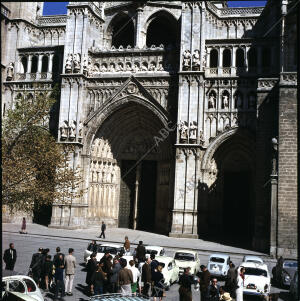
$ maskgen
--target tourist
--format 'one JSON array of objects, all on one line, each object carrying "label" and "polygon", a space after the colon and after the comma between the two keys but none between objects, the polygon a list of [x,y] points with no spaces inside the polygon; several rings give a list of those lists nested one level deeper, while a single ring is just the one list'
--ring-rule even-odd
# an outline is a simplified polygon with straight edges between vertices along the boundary
[{"label": "tourist", "polygon": [[138,263],[144,262],[146,258],[145,259],[146,254],[146,250],[143,244],[143,241],[139,241],[139,244],[136,249],[135,258],[136,258]]},{"label": "tourist", "polygon": [[43,248],[39,248],[37,253],[33,254],[30,266],[30,272],[32,272],[32,277],[38,286],[40,286],[40,280],[43,267],[42,266],[43,258],[42,251],[43,253]]},{"label": "tourist", "polygon": [[124,245],[125,255],[130,255],[130,242],[127,235],[126,237],[125,235],[125,240]]},{"label": "tourist", "polygon": [[245,276],[244,277],[245,269],[242,265],[238,270],[237,273],[237,279],[236,284],[237,282],[236,295],[236,301],[243,301],[243,291]]},{"label": "tourist", "polygon": [[225,282],[225,287],[226,291],[230,293],[230,297],[231,296],[234,298],[236,298],[236,294],[235,294],[237,283],[236,284],[237,276],[237,272],[235,268],[235,266],[231,260],[229,264],[230,267],[227,273],[226,279]]},{"label": "tourist", "polygon": [[69,248],[68,252],[69,254],[65,256],[64,260],[65,266],[65,294],[72,296],[72,289],[75,272],[76,264],[76,258],[73,256],[74,250],[73,248]]},{"label": "tourist", "polygon": [[91,281],[92,276],[97,269],[98,269],[97,264],[96,257],[96,253],[92,253],[90,256],[90,258],[86,266],[87,272],[86,279],[86,283],[88,286],[88,293],[92,295],[94,294],[93,286],[92,279]]},{"label": "tourist", "polygon": [[133,275],[131,270],[126,267],[127,265],[127,260],[123,258],[120,258],[120,264],[122,268],[121,269],[119,272],[118,283],[120,287],[120,291],[123,297],[124,296],[131,296],[132,292],[131,289],[131,285],[133,282]]},{"label": "tourist", "polygon": [[103,272],[102,268],[103,264],[99,264],[98,267],[93,274],[91,278],[91,282],[93,283],[94,290],[94,294],[97,295],[103,294],[103,290],[104,282],[107,278],[106,277],[106,273]]},{"label": "tourist", "polygon": [[151,261],[150,257],[147,257],[146,261],[142,268],[142,276],[143,288],[142,292],[145,297],[149,297],[149,290],[151,283],[152,280],[151,275],[151,268],[150,263],[151,265]]},{"label": "tourist", "polygon": [[49,290],[49,285],[51,282],[52,281],[53,263],[51,260],[51,255],[47,255],[44,263],[43,270],[45,285],[45,291],[48,292]]},{"label": "tourist", "polygon": [[65,289],[63,273],[64,269],[63,258],[62,254],[60,255],[59,256],[59,261],[60,265],[55,268],[55,272],[54,276],[56,283],[54,299],[57,299],[58,297],[59,292],[61,292],[61,298],[65,296]]},{"label": "tourist", "polygon": [[[63,265],[64,260],[64,256],[65,256],[64,254],[59,251],[61,251],[59,246],[58,248],[57,246],[56,251],[56,253],[53,258],[53,263],[55,267],[60,266],[62,263]],[[63,261],[63,262],[60,262],[60,257],[61,259],[60,255],[62,255]]]},{"label": "tourist", "polygon": [[164,286],[164,278],[162,272],[163,267],[160,265],[158,265],[154,272],[152,274],[152,281],[153,285],[152,294],[153,300],[156,301],[157,296],[160,301],[161,301],[163,296]]},{"label": "tourist", "polygon": [[133,283],[131,285],[131,290],[134,295],[136,295],[137,288],[138,284],[138,279],[141,275],[140,271],[135,267],[135,263],[134,260],[130,260],[129,263],[130,267],[128,268],[132,271],[133,277]]},{"label": "tourist", "polygon": [[25,217],[23,217],[22,222],[21,229],[20,233],[23,234],[27,234],[26,229],[26,221]]},{"label": "tourist", "polygon": [[117,293],[118,291],[118,276],[120,269],[121,271],[121,266],[119,262],[118,257],[116,256],[113,261],[113,264],[111,273],[112,273],[110,277],[110,288],[112,293]]},{"label": "tourist", "polygon": [[100,239],[103,235],[104,240],[105,239],[105,235],[106,225],[103,220],[102,222],[101,229],[101,233],[99,237]]},{"label": "tourist", "polygon": [[211,277],[210,273],[205,265],[201,265],[200,268],[202,272],[197,274],[199,276],[200,280],[200,287],[201,301],[205,301],[207,298],[207,294],[208,288],[210,284],[210,277]]},{"label": "tourist", "polygon": [[208,287],[207,293],[207,297],[209,301],[219,301],[220,297],[219,290],[219,286],[216,278],[214,278],[211,280],[211,284]]},{"label": "tourist", "polygon": [[17,257],[17,253],[15,249],[14,248],[14,244],[12,243],[9,244],[9,249],[6,249],[4,253],[3,259],[6,265],[5,269],[13,271],[16,261]]},{"label": "tourist", "polygon": [[186,267],[188,268],[184,268],[184,273],[180,276],[179,281],[179,286],[180,284],[179,291],[180,301],[192,301],[192,296],[191,285],[195,283],[195,282],[192,275],[190,275],[190,267]]}]

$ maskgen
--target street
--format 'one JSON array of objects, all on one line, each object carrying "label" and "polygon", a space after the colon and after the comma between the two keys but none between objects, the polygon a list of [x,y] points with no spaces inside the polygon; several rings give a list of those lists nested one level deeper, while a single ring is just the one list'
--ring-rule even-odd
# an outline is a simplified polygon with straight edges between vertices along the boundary
[{"label": "street", "polygon": [[[32,254],[37,252],[39,247],[47,248],[51,249],[49,254],[53,256],[55,253],[55,249],[58,245],[63,253],[67,254],[68,248],[74,248],[74,255],[77,261],[77,267],[74,282],[73,296],[67,296],[63,299],[66,301],[70,300],[89,300],[89,297],[85,293],[85,286],[86,288],[85,279],[86,275],[83,263],[83,255],[87,245],[87,241],[79,239],[67,238],[36,236],[26,235],[11,233],[3,233],[2,247],[3,253],[5,249],[7,249],[10,242],[13,242],[17,251],[17,261],[14,270],[20,274],[27,275],[32,256]],[[165,300],[179,300],[178,288],[179,288],[178,284],[174,284],[166,294]],[[271,289],[271,293],[280,293],[278,301],[279,300],[289,301],[288,290],[280,289],[272,286]],[[232,255],[231,259],[237,267],[241,263],[242,257],[241,255]],[[202,264],[206,265],[208,261],[208,254],[203,252],[204,253],[199,253],[199,257]],[[274,259],[273,261],[266,259],[265,260],[271,273],[274,263]],[[166,248],[166,256],[173,256],[175,249],[170,248]],[[193,300],[200,300],[200,293],[193,290]],[[52,300],[52,293],[43,294],[47,299]],[[221,286],[224,283],[220,281]]]}]

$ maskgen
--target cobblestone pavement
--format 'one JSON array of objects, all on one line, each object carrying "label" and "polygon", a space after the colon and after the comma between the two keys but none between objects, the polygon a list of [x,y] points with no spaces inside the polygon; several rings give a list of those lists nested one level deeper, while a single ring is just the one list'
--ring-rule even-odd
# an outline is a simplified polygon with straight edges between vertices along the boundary
[{"label": "cobblestone pavement", "polygon": [[[53,229],[36,225],[28,225],[28,235],[15,233],[18,229],[19,225],[12,225],[4,224],[3,230],[2,249],[3,253],[8,246],[10,242],[14,242],[18,255],[15,271],[21,274],[27,274],[32,255],[40,247],[49,248],[52,256],[55,252],[55,248],[59,245],[65,254],[70,247],[75,248],[75,254],[78,264],[74,281],[73,297],[68,296],[63,299],[67,301],[77,300],[84,301],[89,299],[85,292],[85,280],[86,274],[83,264],[83,254],[89,240],[94,239],[98,233],[97,229],[91,230],[87,230],[85,236],[82,230],[72,230],[70,235],[69,230]],[[181,244],[175,241],[172,246],[167,246],[168,240],[163,240],[164,236],[157,235],[158,238],[155,242],[155,234],[147,233],[143,235],[142,231],[137,231],[122,229],[116,229],[107,232],[107,236],[114,242],[123,242],[124,234],[127,233],[131,242],[137,242],[141,239],[148,244],[160,245],[164,242],[167,256],[173,256],[175,251],[178,247],[183,248],[196,248],[194,239],[194,245],[190,245],[189,239],[183,239]],[[179,300],[178,292],[179,284],[174,284],[166,294],[165,300],[171,301]],[[230,253],[232,250],[231,257],[232,261],[237,265],[242,261],[243,253],[233,253],[234,249],[223,246],[224,250]],[[288,301],[288,294],[286,290],[279,289],[275,287],[271,287],[271,292],[280,292],[280,300]],[[208,260],[208,249],[198,251],[201,264],[207,264]],[[264,258],[270,270],[271,270],[275,263],[274,259]],[[200,296],[199,292],[193,290],[193,300],[200,300]],[[45,297],[51,300],[53,295],[50,293],[44,293]],[[201,242],[203,249],[207,242]],[[213,252],[221,250],[217,249],[211,251]]]}]

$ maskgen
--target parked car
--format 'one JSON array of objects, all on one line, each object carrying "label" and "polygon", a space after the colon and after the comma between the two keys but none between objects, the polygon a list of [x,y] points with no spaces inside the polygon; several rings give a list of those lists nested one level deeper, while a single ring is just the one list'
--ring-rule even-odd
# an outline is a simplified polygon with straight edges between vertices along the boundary
[{"label": "parked car", "polygon": [[6,291],[13,292],[24,294],[27,295],[32,298],[33,298],[37,301],[44,301],[43,295],[33,279],[31,277],[23,275],[16,275],[12,276],[2,277],[2,299]]},{"label": "parked car", "polygon": [[157,256],[163,256],[165,255],[165,251],[163,247],[157,246],[153,246],[145,245],[146,253],[146,254],[150,254],[153,253]]},{"label": "parked car", "polygon": [[181,274],[184,272],[184,268],[188,267],[192,268],[191,269],[190,273],[194,275],[200,271],[200,260],[197,252],[193,250],[178,250],[180,251],[176,251],[174,257],[176,265],[179,267],[179,274]]},{"label": "parked car", "polygon": [[276,284],[283,287],[290,286],[291,281],[293,278],[295,273],[298,268],[298,265],[297,260],[293,259],[284,259],[280,257],[277,262],[276,266],[272,269],[272,273],[274,284]]},{"label": "parked car", "polygon": [[227,273],[230,267],[229,264],[230,260],[230,256],[225,254],[215,253],[210,255],[207,267],[208,267],[208,271],[210,272],[211,276],[217,277],[221,277],[223,278],[227,276]]},{"label": "parked car", "polygon": [[163,266],[162,273],[164,277],[165,281],[164,283],[167,291],[169,289],[170,285],[178,281],[179,279],[179,267],[177,266],[175,261],[174,258],[165,256],[156,256],[156,258],[155,258],[159,263],[159,264]]},{"label": "parked car", "polygon": [[252,262],[244,262],[239,265],[244,267],[245,269],[245,273],[244,288],[243,292],[246,296],[247,295],[268,296],[270,292],[271,283],[270,285],[271,278],[266,264],[260,264]]},{"label": "parked car", "polygon": [[89,243],[86,250],[85,249],[84,256],[84,262],[87,263],[88,259],[89,261],[90,255],[94,252],[98,252],[99,248],[102,245],[100,244],[93,245],[92,243]]},{"label": "parked car", "polygon": [[263,259],[257,256],[251,255],[247,255],[245,256],[244,256],[242,261],[245,262],[252,262],[260,264],[264,264],[264,263]]},{"label": "parked car", "polygon": [[140,301],[149,300],[149,298],[146,298],[141,295],[138,295],[138,293],[135,297],[134,295],[130,296],[122,296],[122,294],[118,293],[113,293],[111,294],[96,295],[91,297],[90,297],[89,301],[104,301],[108,300],[117,301]]},{"label": "parked car", "polygon": [[298,269],[295,273],[293,278],[290,284],[290,288],[289,292],[292,300],[299,300],[298,289],[298,280],[299,274]]},{"label": "parked car", "polygon": [[28,295],[23,293],[13,292],[6,291],[4,295],[3,297],[2,295],[2,300],[5,301],[36,301],[38,300]]}]

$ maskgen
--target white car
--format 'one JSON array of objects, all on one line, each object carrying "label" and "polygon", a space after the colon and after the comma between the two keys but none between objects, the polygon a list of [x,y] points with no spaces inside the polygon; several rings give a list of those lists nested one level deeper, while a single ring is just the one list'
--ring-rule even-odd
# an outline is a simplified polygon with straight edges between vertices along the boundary
[{"label": "white car", "polygon": [[165,256],[156,256],[155,259],[163,266],[162,273],[164,277],[165,281],[164,283],[167,291],[169,289],[170,285],[178,281],[179,279],[179,267],[177,266],[175,261],[174,258]]},{"label": "white car", "polygon": [[31,277],[23,275],[16,275],[12,276],[4,277],[2,279],[2,298],[5,292],[5,291],[14,292],[15,292],[27,295],[32,298],[33,298],[37,301],[44,301],[44,298],[40,290],[33,279]]},{"label": "white car", "polygon": [[191,269],[190,273],[193,275],[200,271],[200,260],[197,252],[193,250],[178,250],[177,252],[176,250],[174,257],[176,265],[179,267],[179,274],[181,274],[184,272],[184,268],[190,267]]},{"label": "white car", "polygon": [[264,264],[264,263],[263,259],[257,256],[249,255],[245,255],[247,256],[244,256],[242,261],[245,262],[252,262],[260,264]]},{"label": "white car", "polygon": [[146,253],[150,255],[152,253],[156,255],[154,256],[163,256],[165,255],[165,251],[163,247],[157,246],[153,246],[145,245]]},{"label": "white car", "polygon": [[230,267],[229,264],[230,260],[230,256],[225,254],[220,254],[216,253],[210,255],[207,267],[209,272],[210,272],[211,276],[220,277],[224,278],[225,277],[227,276],[228,271]]},{"label": "white car", "polygon": [[246,296],[247,295],[268,296],[270,292],[271,283],[270,285],[271,278],[266,264],[260,264],[252,262],[244,262],[239,265],[244,267],[245,269],[245,273],[244,288],[243,292]]}]

